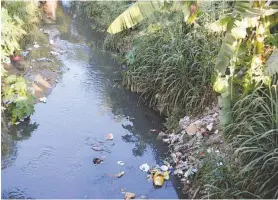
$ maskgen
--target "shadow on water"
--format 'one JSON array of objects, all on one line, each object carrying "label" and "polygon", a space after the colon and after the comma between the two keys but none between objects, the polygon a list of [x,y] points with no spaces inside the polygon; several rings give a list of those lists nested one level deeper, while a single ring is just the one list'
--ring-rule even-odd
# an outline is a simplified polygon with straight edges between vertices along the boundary
[{"label": "shadow on water", "polygon": [[[30,195],[34,198],[122,198],[121,188],[128,187],[131,192],[139,192],[151,198],[187,198],[181,191],[179,183],[174,177],[167,181],[161,189],[154,189],[151,183],[146,180],[146,174],[139,170],[139,165],[147,161],[150,165],[161,164],[167,155],[168,151],[162,143],[156,139],[158,133],[153,133],[149,129],[163,129],[163,119],[155,112],[138,102],[138,95],[128,92],[118,83],[113,80],[119,77],[118,66],[103,51],[89,48],[91,42],[99,44],[104,35],[92,32],[88,21],[74,17],[65,9],[57,7],[57,21],[55,25],[47,25],[43,28],[57,29],[60,33],[56,42],[58,46],[69,52],[60,58],[64,65],[71,69],[64,74],[62,82],[58,84],[49,97],[49,103],[36,105],[36,113],[31,118],[32,122],[25,121],[16,126],[11,128],[7,134],[8,138],[4,143],[9,144],[9,150],[2,151],[2,185],[2,197],[9,198],[26,198]],[[115,146],[104,143],[110,148],[111,153],[103,152],[94,152],[87,146],[99,140],[109,130],[113,131]],[[127,173],[120,179],[110,178],[111,174],[123,169],[114,164],[122,159],[126,162],[124,169]],[[105,156],[105,162],[99,166],[93,166],[91,162],[93,156]]]}]

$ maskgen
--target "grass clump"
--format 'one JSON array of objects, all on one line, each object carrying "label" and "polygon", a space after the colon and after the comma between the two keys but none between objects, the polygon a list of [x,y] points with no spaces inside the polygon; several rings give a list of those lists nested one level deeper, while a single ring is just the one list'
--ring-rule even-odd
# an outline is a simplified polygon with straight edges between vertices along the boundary
[{"label": "grass clump", "polygon": [[[222,168],[226,171],[220,176],[215,176],[216,169],[211,168],[210,173],[204,168],[199,169],[206,173],[196,178],[197,181],[202,181],[204,188],[208,190],[207,197],[212,198],[251,198],[274,199],[278,198],[278,115],[278,100],[277,85],[270,88],[258,88],[250,94],[236,102],[232,110],[232,114],[233,122],[226,127],[224,131],[226,140],[230,145],[230,159]],[[211,165],[214,163],[209,161],[205,165]]]},{"label": "grass clump", "polygon": [[170,115],[174,109],[178,109],[185,113],[193,115],[198,113],[215,101],[215,95],[211,85],[213,77],[213,69],[216,57],[221,41],[220,37],[216,37],[202,28],[197,28],[191,29],[187,25],[177,24],[173,24],[163,29],[153,33],[147,34],[137,38],[135,42],[134,55],[135,59],[133,64],[129,66],[128,71],[124,73],[124,85],[132,91],[140,93],[143,100],[147,101],[151,107],[157,107],[160,112]]}]

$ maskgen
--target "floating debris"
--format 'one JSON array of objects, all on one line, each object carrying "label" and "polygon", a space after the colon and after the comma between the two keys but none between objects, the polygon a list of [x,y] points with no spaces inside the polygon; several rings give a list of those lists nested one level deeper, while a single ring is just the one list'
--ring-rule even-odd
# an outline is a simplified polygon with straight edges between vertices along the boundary
[{"label": "floating debris", "polygon": [[113,140],[113,134],[112,133],[108,133],[106,136],[106,140]]},{"label": "floating debris", "polygon": [[125,173],[123,170],[122,172],[121,172],[115,176],[118,178],[122,177]]},{"label": "floating debris", "polygon": [[156,172],[153,177],[153,183],[155,187],[162,187],[162,186],[164,183],[164,178],[163,174],[159,173],[161,172]]},{"label": "floating debris", "polygon": [[134,194],[136,193],[126,192],[125,195],[125,200],[127,200],[134,199],[136,195]]},{"label": "floating debris", "polygon": [[117,164],[123,166],[124,164],[124,162],[122,161],[118,161]]},{"label": "floating debris", "polygon": [[139,167],[141,171],[147,172],[148,170],[149,172],[150,166],[146,163],[143,164]]},{"label": "floating debris", "polygon": [[93,162],[96,166],[96,164],[100,164],[104,161],[103,160],[99,158],[95,158],[94,157]]}]

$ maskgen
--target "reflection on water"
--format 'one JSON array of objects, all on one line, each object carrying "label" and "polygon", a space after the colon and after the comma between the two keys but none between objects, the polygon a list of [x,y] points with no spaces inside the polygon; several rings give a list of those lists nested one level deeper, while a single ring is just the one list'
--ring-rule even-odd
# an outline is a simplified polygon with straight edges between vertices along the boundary
[{"label": "reflection on water", "polygon": [[[183,197],[174,178],[166,182],[162,188],[154,189],[151,182],[146,181],[146,174],[139,170],[139,166],[146,162],[152,165],[161,164],[168,150],[156,139],[157,134],[149,132],[150,128],[161,129],[161,119],[147,107],[138,103],[138,96],[127,91],[120,87],[115,87],[115,81],[118,77],[117,71],[118,67],[106,54],[96,53],[87,46],[90,41],[98,41],[99,36],[91,33],[90,26],[84,20],[74,19],[58,7],[57,12],[57,24],[45,26],[44,29],[57,29],[61,32],[55,39],[55,47],[64,49],[65,53],[60,58],[61,62],[69,69],[65,72],[61,81],[53,90],[45,105],[40,103],[36,105],[36,111],[29,122],[25,121],[19,125],[11,128],[8,134],[9,138],[6,143],[11,147],[2,156],[2,196],[15,198],[19,197],[48,198],[123,198],[122,188],[140,195],[146,195],[150,198],[174,198]],[[105,160],[103,164],[94,166],[92,160],[96,157],[101,157]],[[105,141],[106,133],[113,133],[114,141]],[[125,170],[125,175],[119,179],[113,175]],[[124,166],[116,165],[119,160],[124,161]],[[101,151],[94,151],[91,146],[97,146]]]}]

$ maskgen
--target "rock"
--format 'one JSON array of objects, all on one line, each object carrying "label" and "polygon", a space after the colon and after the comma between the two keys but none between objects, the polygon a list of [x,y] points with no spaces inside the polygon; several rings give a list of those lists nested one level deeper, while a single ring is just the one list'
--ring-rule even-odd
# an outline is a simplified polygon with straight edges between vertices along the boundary
[{"label": "rock", "polygon": [[186,129],[187,134],[191,136],[195,135],[198,130],[197,126],[194,124],[190,124]]}]

